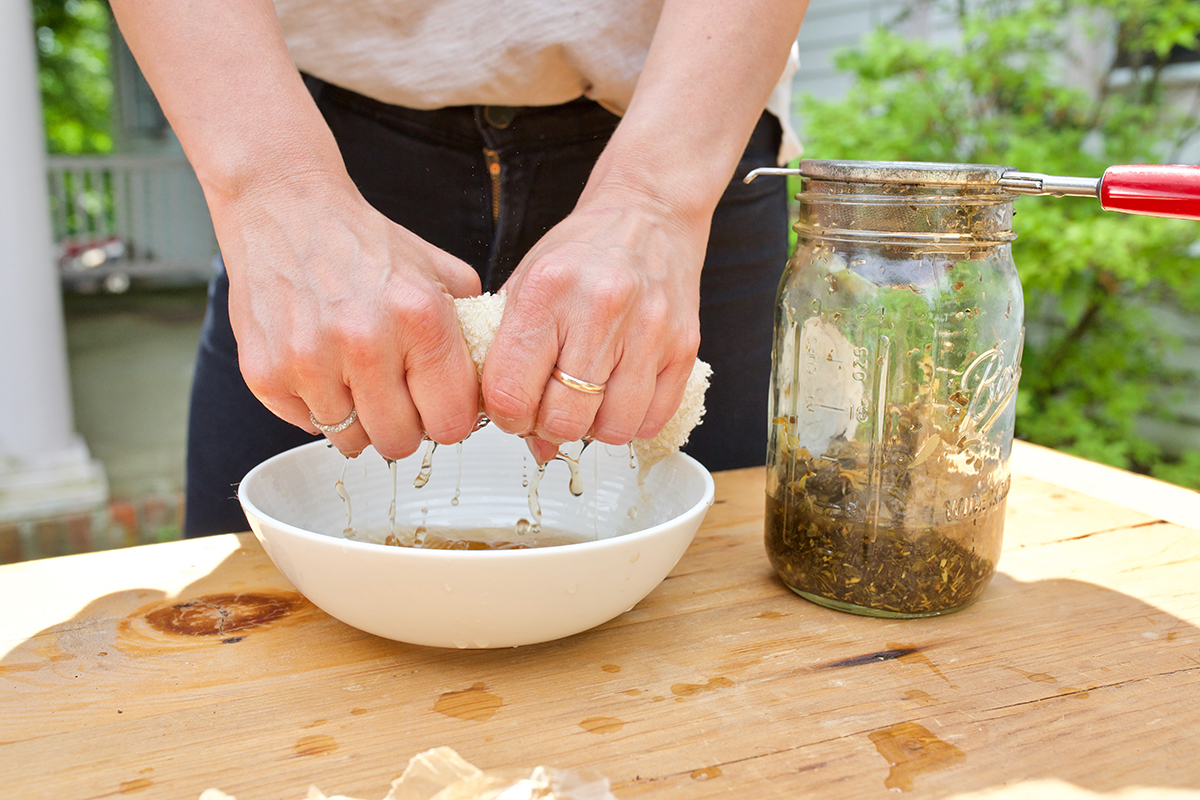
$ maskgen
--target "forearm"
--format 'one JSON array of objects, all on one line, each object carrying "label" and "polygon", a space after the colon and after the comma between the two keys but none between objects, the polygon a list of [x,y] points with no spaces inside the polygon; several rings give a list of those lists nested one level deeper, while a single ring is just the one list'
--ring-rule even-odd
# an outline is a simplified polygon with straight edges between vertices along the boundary
[{"label": "forearm", "polygon": [[122,31],[202,183],[211,204],[235,199],[265,183],[293,176],[326,172],[340,179],[344,172],[335,142],[292,63],[271,0],[114,0],[111,4]]},{"label": "forearm", "polygon": [[662,203],[685,222],[707,221],[736,167],[746,143],[782,71],[807,6],[807,0],[666,0],[647,61],[628,111],[595,170],[588,190],[628,189]]}]

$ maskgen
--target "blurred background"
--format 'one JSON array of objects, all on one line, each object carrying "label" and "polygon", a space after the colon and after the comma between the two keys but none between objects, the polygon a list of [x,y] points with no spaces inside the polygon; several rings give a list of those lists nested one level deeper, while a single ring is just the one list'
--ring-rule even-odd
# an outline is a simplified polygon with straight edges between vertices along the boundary
[{"label": "blurred background", "polygon": [[[6,67],[2,101],[9,119],[0,135],[0,272],[0,563],[179,538],[184,498],[184,445],[192,366],[216,244],[199,185],[102,0],[2,0],[0,63]],[[802,66],[795,78],[794,120],[809,157],[997,163],[1031,172],[1098,177],[1110,163],[1200,163],[1200,0],[812,0],[799,39]],[[1200,223],[1108,214],[1086,199],[1023,198],[1017,203],[1015,257],[1024,285],[1029,318],[1016,425],[1021,438],[1200,490]]]}]

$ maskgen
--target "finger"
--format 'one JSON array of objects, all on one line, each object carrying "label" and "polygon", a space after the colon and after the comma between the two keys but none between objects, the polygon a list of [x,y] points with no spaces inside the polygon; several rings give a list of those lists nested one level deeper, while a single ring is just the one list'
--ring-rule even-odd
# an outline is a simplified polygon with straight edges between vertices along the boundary
[{"label": "finger", "polygon": [[[355,409],[354,400],[348,386],[340,383],[327,382],[318,389],[316,385],[301,396],[311,415],[305,428],[313,432],[319,432],[314,422],[332,428],[328,431],[319,431],[344,454],[352,457],[356,456],[372,442],[358,417],[361,413]],[[341,425],[350,420],[351,412],[355,412],[355,418],[346,428]]]},{"label": "finger", "polygon": [[452,299],[445,292],[403,290],[390,297],[386,312],[392,334],[381,343],[356,355],[357,371],[352,380],[364,425],[377,450],[387,458],[402,458],[416,451],[424,434],[444,444],[463,440],[475,425],[479,405],[476,371],[459,328]]},{"label": "finger", "polygon": [[[582,439],[590,431],[597,412],[606,401],[607,374],[602,381],[592,377],[584,377],[587,373],[581,368],[577,370],[579,375],[560,366],[552,369],[551,381],[547,382],[540,405],[535,431],[542,438],[554,443],[563,443]],[[588,384],[605,387],[600,393],[575,387]],[[565,353],[559,357],[559,362],[572,363]],[[554,377],[554,369],[558,369],[561,378]]]},{"label": "finger", "polygon": [[481,282],[478,274],[470,265],[442,251],[436,251],[433,256],[439,278],[446,290],[453,298],[473,297],[481,294]]},{"label": "finger", "polygon": [[558,445],[544,440],[534,436],[525,437],[525,441],[529,450],[539,465],[547,463],[555,457],[558,453],[559,449]]},{"label": "finger", "polygon": [[518,302],[510,295],[509,305],[485,361],[481,387],[485,413],[501,429],[508,433],[523,434],[532,432],[536,424],[538,411],[559,351],[559,336],[551,306],[534,300]]},{"label": "finger", "polygon": [[461,441],[473,430],[479,411],[479,390],[477,372],[459,325],[453,299],[445,293],[423,295],[415,307],[403,308],[400,349],[404,356],[405,381],[419,415],[422,429],[434,441],[445,444]]},{"label": "finger", "polygon": [[592,426],[592,434],[595,439],[608,444],[623,445],[628,443],[635,437],[643,422],[655,391],[656,383],[656,362],[647,357],[630,355],[618,363],[608,381],[604,401],[596,413]]},{"label": "finger", "polygon": [[314,427],[309,419],[309,409],[302,399],[295,395],[260,396],[255,392],[256,399],[275,416],[300,428],[311,434],[321,435],[319,431]]},{"label": "finger", "polygon": [[653,395],[641,425],[635,434],[636,438],[649,439],[656,436],[676,412],[684,396],[692,369],[695,364],[695,356],[688,359],[675,359],[657,376]]},{"label": "finger", "polygon": [[[313,419],[327,425],[336,426],[348,417],[348,413],[338,417],[337,412],[326,412],[312,411],[309,405],[300,394],[286,390],[275,381],[261,379],[243,362],[242,367],[244,379],[254,395],[271,413],[311,434],[325,436],[344,454],[351,457],[357,456],[370,442],[361,426],[356,423],[335,434],[326,434],[314,424]],[[353,407],[350,391],[343,384],[341,392],[333,392],[332,398],[320,401],[331,407]],[[321,413],[329,413],[327,417],[322,418]]]},{"label": "finger", "polygon": [[372,376],[374,380],[355,386],[355,396],[358,403],[359,417],[358,423],[378,453],[386,459],[397,460],[409,456],[419,448],[422,438],[421,418],[414,404],[402,375],[392,373],[389,380],[379,373]]},{"label": "finger", "polygon": [[430,438],[444,445],[461,441],[474,430],[480,409],[480,393],[476,367],[455,320],[447,320],[454,328],[439,340],[426,342],[408,351],[407,385],[420,416],[422,427]]}]

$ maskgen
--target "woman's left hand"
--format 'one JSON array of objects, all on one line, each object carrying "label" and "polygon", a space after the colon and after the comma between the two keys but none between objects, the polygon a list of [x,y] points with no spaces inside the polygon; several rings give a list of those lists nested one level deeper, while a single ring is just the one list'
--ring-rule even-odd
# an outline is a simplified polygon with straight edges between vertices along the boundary
[{"label": "woman's left hand", "polygon": [[[664,205],[630,193],[586,192],[575,210],[530,250],[507,283],[508,301],[503,321],[488,354],[481,387],[486,414],[505,431],[539,438],[530,447],[540,462],[553,456],[557,444],[587,438],[618,445],[655,436],[678,408],[699,347],[699,279],[708,237],[707,218],[700,224],[671,213]],[[605,387],[599,394],[571,388],[551,376],[556,367],[568,376]]]}]

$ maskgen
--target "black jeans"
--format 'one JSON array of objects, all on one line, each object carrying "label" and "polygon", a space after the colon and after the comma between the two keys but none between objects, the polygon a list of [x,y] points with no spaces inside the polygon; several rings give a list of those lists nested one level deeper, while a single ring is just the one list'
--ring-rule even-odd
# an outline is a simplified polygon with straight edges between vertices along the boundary
[{"label": "black jeans", "polygon": [[[498,290],[528,250],[574,207],[592,167],[620,119],[586,99],[548,108],[460,107],[424,112],[386,105],[309,77],[306,81],[338,142],[348,170],[366,199],[385,215],[430,242],[474,266],[486,291]],[[769,379],[775,292],[787,254],[787,212],[785,182],[762,180],[746,186],[740,179],[752,168],[775,165],[781,134],[778,120],[765,112],[714,215],[701,284],[701,357],[713,367],[712,383],[706,398],[707,413],[684,449],[714,471],[762,464],[765,460]],[[222,269],[211,284],[193,383],[188,436],[185,535],[191,537],[249,529],[236,498],[236,485],[251,468],[272,455],[313,440],[311,435],[275,417],[250,393],[241,376],[228,315],[228,281]]]}]

